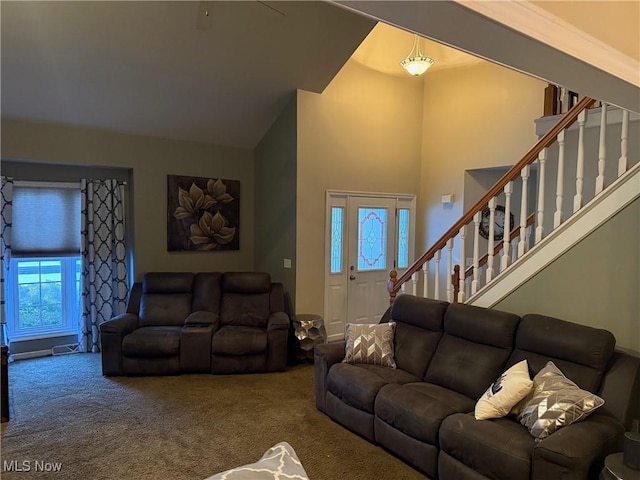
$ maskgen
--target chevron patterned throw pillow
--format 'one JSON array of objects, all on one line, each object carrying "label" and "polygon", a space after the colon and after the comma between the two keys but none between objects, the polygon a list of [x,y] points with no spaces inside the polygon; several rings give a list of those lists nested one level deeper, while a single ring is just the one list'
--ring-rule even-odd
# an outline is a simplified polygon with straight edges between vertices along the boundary
[{"label": "chevron patterned throw pillow", "polygon": [[379,324],[360,324],[348,323],[346,326],[346,345],[345,358],[342,362],[354,364],[358,363],[363,364],[379,365],[396,369],[396,364],[394,358],[394,342],[395,322]]}]

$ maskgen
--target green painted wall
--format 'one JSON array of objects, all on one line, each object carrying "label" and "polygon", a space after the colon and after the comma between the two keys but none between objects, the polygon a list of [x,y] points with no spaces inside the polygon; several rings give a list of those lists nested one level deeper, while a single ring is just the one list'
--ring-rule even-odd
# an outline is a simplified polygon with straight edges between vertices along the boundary
[{"label": "green painted wall", "polygon": [[615,335],[618,347],[640,353],[640,198],[636,200],[520,287],[505,299],[496,304],[494,308],[518,314],[538,313],[556,317],[577,323],[609,330]]}]

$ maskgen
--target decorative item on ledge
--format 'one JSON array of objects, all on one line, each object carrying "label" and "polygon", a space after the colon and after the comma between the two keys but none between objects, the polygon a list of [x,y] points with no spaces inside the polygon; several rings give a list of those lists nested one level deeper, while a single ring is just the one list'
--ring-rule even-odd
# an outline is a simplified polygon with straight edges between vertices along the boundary
[{"label": "decorative item on ledge", "polygon": [[211,178],[168,175],[167,180],[167,218],[167,251],[196,251],[239,250],[240,192],[240,182],[236,180],[218,179]]}]

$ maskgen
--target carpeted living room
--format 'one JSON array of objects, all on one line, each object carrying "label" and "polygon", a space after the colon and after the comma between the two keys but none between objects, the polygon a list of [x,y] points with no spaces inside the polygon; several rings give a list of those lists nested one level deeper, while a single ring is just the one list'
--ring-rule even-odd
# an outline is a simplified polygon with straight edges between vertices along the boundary
[{"label": "carpeted living room", "polygon": [[[168,377],[102,377],[99,354],[76,354],[14,362],[10,368],[12,388],[11,421],[2,424],[2,462],[18,461],[18,468],[30,466],[30,472],[4,469],[1,478],[12,479],[28,478],[101,479],[129,478],[134,479],[202,479],[237,466],[254,463],[272,446],[285,441],[293,447],[310,478],[368,480],[374,478],[417,479],[425,477],[398,459],[341,427],[316,409],[313,396],[313,367],[309,364],[300,364],[280,373],[237,375],[194,374]],[[35,461],[59,465],[59,471],[37,472]]]},{"label": "carpeted living room", "polygon": [[639,236],[640,116],[635,75],[640,58],[633,35],[613,36],[616,31],[640,32],[640,3],[579,1],[581,8],[567,8],[566,2],[503,1],[499,12],[489,2],[445,1],[87,1],[0,2],[2,65],[0,230],[1,478],[245,480],[493,479],[497,480],[634,478],[640,466],[633,458],[640,444],[640,304],[634,287],[640,279]]}]

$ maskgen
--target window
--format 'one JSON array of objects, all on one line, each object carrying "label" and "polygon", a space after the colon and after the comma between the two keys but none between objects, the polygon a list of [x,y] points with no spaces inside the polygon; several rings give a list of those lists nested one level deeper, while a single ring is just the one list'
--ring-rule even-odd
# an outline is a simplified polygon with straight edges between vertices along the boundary
[{"label": "window", "polygon": [[368,208],[360,207],[358,210],[358,254],[357,267],[358,271],[378,270],[386,268],[386,255],[387,241],[386,237],[387,223],[387,210],[384,208]]},{"label": "window", "polygon": [[409,267],[409,257],[410,211],[408,208],[398,208],[398,245],[397,268],[403,269]]},{"label": "window", "polygon": [[8,283],[11,286],[8,297],[10,333],[12,340],[36,336],[75,333],[80,309],[80,257],[13,258],[10,263]]},{"label": "window", "polygon": [[9,334],[12,341],[76,333],[80,311],[80,192],[78,184],[37,183],[33,182],[14,182],[13,217],[11,258],[6,280],[7,306]]},{"label": "window", "polygon": [[330,273],[341,273],[343,270],[342,250],[343,234],[343,217],[344,207],[331,207],[331,240],[330,263]]}]

